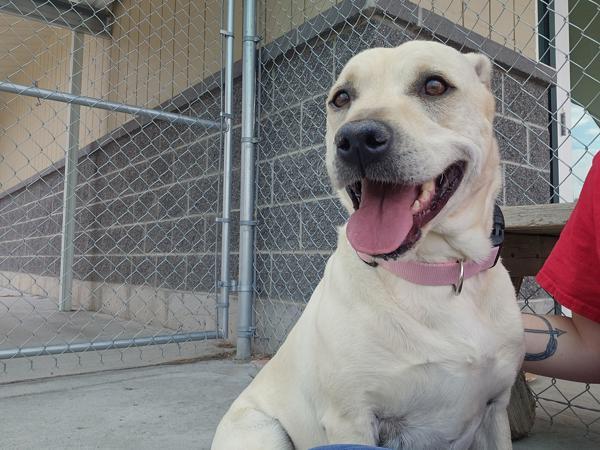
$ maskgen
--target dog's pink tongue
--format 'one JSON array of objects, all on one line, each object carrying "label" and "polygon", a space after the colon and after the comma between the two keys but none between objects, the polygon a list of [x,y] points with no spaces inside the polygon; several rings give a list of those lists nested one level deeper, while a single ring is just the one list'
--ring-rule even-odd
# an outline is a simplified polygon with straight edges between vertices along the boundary
[{"label": "dog's pink tongue", "polygon": [[413,225],[413,218],[411,207],[417,196],[417,186],[386,185],[363,180],[360,207],[351,215],[347,227],[347,237],[354,250],[371,255],[384,254],[392,252],[402,245]]}]

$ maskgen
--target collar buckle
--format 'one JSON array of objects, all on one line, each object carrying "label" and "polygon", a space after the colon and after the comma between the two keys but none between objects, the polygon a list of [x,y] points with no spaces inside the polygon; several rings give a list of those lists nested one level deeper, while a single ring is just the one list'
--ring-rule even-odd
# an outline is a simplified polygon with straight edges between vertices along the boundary
[{"label": "collar buckle", "polygon": [[464,264],[463,260],[458,260],[459,266],[459,273],[457,281],[454,285],[453,283],[454,294],[458,296],[461,292],[463,287],[464,281],[464,275],[465,273],[464,268]]},{"label": "collar buckle", "polygon": [[494,263],[490,268],[493,267],[497,264],[501,251],[504,240],[505,234],[505,223],[503,214],[501,208],[496,204],[494,205],[493,224],[493,228],[490,236],[493,248],[498,247],[498,251]]}]

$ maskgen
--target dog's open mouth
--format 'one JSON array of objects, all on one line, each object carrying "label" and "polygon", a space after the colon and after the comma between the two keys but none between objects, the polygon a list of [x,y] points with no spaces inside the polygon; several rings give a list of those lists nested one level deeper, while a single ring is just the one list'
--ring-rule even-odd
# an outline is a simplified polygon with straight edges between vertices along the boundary
[{"label": "dog's open mouth", "polygon": [[421,237],[421,229],[437,215],[456,191],[462,180],[466,165],[463,160],[451,165],[436,178],[419,185],[406,185],[375,182],[367,178],[346,187],[356,211],[350,217],[347,228],[347,236],[354,249],[360,252],[385,259],[394,258],[409,250]]}]

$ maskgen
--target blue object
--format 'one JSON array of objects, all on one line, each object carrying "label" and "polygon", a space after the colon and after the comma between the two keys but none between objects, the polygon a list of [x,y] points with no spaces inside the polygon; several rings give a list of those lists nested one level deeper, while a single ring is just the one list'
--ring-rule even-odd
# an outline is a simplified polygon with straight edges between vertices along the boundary
[{"label": "blue object", "polygon": [[311,450],[391,450],[386,448],[369,446],[352,444],[337,444],[335,445],[331,445],[321,446],[310,449]]}]

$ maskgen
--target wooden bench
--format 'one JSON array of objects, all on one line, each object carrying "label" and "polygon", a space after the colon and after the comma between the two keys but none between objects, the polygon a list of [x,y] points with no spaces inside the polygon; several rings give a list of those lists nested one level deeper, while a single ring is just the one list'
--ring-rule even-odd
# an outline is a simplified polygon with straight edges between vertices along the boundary
[{"label": "wooden bench", "polygon": [[[536,275],[551,252],[560,234],[574,207],[574,203],[552,204],[525,206],[502,207],[505,220],[505,239],[501,254],[503,263],[509,272],[516,291],[519,292],[524,277]],[[512,389],[510,402],[508,410],[512,439],[518,439],[524,437],[531,431],[535,418],[535,400],[531,391],[525,381],[524,373],[520,373]]]}]

